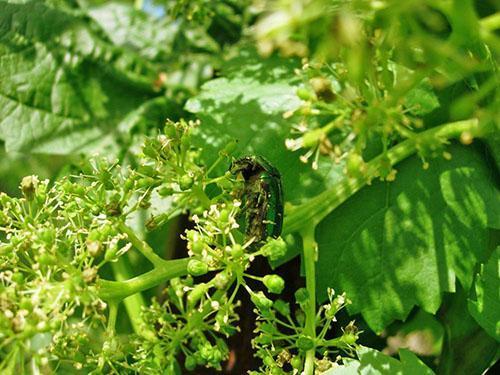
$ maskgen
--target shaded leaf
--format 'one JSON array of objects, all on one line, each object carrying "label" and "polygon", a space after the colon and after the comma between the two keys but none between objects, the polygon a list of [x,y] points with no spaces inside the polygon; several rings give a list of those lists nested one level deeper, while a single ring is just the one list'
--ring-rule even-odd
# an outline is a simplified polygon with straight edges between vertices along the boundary
[{"label": "shaded leaf", "polygon": [[102,28],[109,39],[116,45],[135,52],[142,57],[158,65],[158,71],[162,72],[163,85],[173,88],[182,88],[190,91],[197,90],[200,84],[213,76],[214,54],[220,53],[220,48],[216,41],[209,35],[202,25],[175,20],[167,16],[156,18],[142,11],[137,10],[128,4],[110,2],[91,8],[88,13]]},{"label": "shaded leaf", "polygon": [[477,322],[487,333],[498,341],[500,341],[500,247],[497,247],[486,264],[483,264],[474,285],[475,297],[468,300],[468,310]]},{"label": "shaded leaf", "polygon": [[318,299],[325,300],[327,286],[346,292],[353,303],[348,310],[352,313],[361,313],[373,330],[379,332],[395,319],[405,319],[413,306],[418,305],[428,312],[435,313],[441,303],[441,294],[446,291],[454,291],[456,276],[464,286],[470,285],[475,265],[485,257],[488,235],[487,221],[498,209],[499,195],[491,181],[489,172],[479,153],[459,146],[449,149],[453,156],[451,161],[433,160],[428,170],[424,170],[416,156],[397,165],[399,173],[394,183],[376,182],[360,191],[329,215],[317,228],[317,239],[319,246],[319,260],[317,264]]},{"label": "shaded leaf", "polygon": [[[104,35],[98,26],[79,12],[62,7],[54,9],[40,0],[23,3],[11,3],[0,1],[0,101],[0,137],[4,140],[8,152],[29,152],[67,154],[79,151],[116,150],[116,126],[126,115],[145,100],[154,96],[153,82],[157,74],[156,68],[134,53],[114,46]],[[161,121],[168,114],[164,111]]]},{"label": "shaded leaf", "polygon": [[389,374],[393,375],[397,374],[406,375],[431,375],[435,373],[429,368],[414,354],[410,351],[402,348],[399,352],[399,361],[374,349],[364,347],[360,347],[357,351],[358,360],[348,360],[346,364],[329,370],[323,373],[323,375],[343,375],[368,374],[372,375],[381,374]]},{"label": "shaded leaf", "polygon": [[483,328],[476,322],[469,312],[468,307],[467,292],[457,283],[456,292],[452,294],[446,294],[442,309],[439,312],[439,318],[445,329],[445,335],[441,354],[437,371],[440,374],[483,374],[487,369],[493,365],[498,357],[498,343],[494,338],[487,334]]},{"label": "shaded leaf", "polygon": [[89,14],[103,29],[109,39],[116,45],[132,49],[137,52],[142,56],[151,60],[157,60],[164,59],[171,54],[174,41],[176,36],[179,31],[179,23],[175,23],[165,17],[158,19],[134,8],[127,4],[115,2],[108,2],[90,9]]}]

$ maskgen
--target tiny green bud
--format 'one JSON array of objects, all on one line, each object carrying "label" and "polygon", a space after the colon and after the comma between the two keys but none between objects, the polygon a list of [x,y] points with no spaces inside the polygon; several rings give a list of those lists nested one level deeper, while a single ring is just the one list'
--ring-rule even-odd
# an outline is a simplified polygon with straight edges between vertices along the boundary
[{"label": "tiny green bud", "polygon": [[217,182],[217,184],[221,189],[226,190],[231,190],[234,188],[233,179],[233,175],[230,173],[232,172],[226,172],[223,178],[219,179]]},{"label": "tiny green bud", "polygon": [[135,179],[134,179],[130,177],[126,179],[123,185],[124,191],[128,192],[128,191],[132,190],[135,184]]},{"label": "tiny green bud", "polygon": [[303,141],[302,140],[303,147],[307,148],[311,148],[316,146],[325,136],[325,131],[321,128],[317,128],[319,129],[314,129],[306,132],[302,137]]},{"label": "tiny green bud", "polygon": [[200,276],[206,274],[208,271],[208,265],[205,263],[201,261],[195,259],[191,259],[188,263],[187,268],[188,273],[192,275],[193,276]]},{"label": "tiny green bud", "polygon": [[267,367],[271,367],[275,366],[275,362],[272,356],[270,355],[268,355],[263,358],[263,362]]},{"label": "tiny green bud", "polygon": [[269,310],[271,307],[273,303],[270,299],[266,297],[264,293],[261,291],[257,292],[259,293],[252,293],[251,296],[251,300],[254,304],[259,310]]},{"label": "tiny green bud", "polygon": [[56,257],[52,255],[47,253],[44,253],[40,255],[39,254],[38,261],[41,265],[52,265],[56,263],[57,262],[57,258]]},{"label": "tiny green bud", "polygon": [[354,333],[350,332],[346,332],[342,335],[341,339],[344,343],[348,345],[352,345],[355,344],[358,338],[358,335]]},{"label": "tiny green bud", "polygon": [[277,260],[282,257],[286,254],[286,246],[287,248],[285,241],[280,237],[281,238],[273,239],[269,240],[262,248],[261,250],[264,256],[268,258],[272,261]]},{"label": "tiny green bud", "polygon": [[303,88],[299,88],[296,90],[296,94],[301,100],[308,101],[314,101],[317,99],[315,94],[307,89],[302,87]]},{"label": "tiny green bud", "polygon": [[17,284],[21,284],[24,280],[24,275],[20,272],[14,272],[12,276],[12,281],[13,281]]},{"label": "tiny green bud", "polygon": [[164,128],[163,131],[166,136],[171,139],[177,138],[177,129],[175,123],[171,122],[167,122],[167,123]]},{"label": "tiny green bud", "polygon": [[14,248],[15,247],[11,244],[0,244],[0,255],[5,255],[11,252]]},{"label": "tiny green bud", "polygon": [[5,225],[9,223],[9,218],[7,214],[0,210],[0,226]]},{"label": "tiny green bud", "polygon": [[301,357],[297,355],[292,358],[290,362],[292,367],[297,370],[300,371],[302,368],[302,361]]},{"label": "tiny green bud", "polygon": [[201,254],[205,246],[205,242],[201,239],[198,239],[191,243],[191,249],[194,254]]},{"label": "tiny green bud", "polygon": [[52,245],[55,240],[56,234],[56,230],[52,227],[48,227],[50,228],[45,228],[41,230],[40,235],[40,239],[41,239],[47,244]]},{"label": "tiny green bud", "polygon": [[295,293],[295,299],[297,303],[302,305],[309,301],[309,294],[306,288],[299,288]]},{"label": "tiny green bud", "polygon": [[187,299],[188,303],[189,306],[193,307],[203,296],[208,290],[209,286],[206,283],[203,283],[196,285],[190,292]]},{"label": "tiny green bud", "polygon": [[265,275],[263,279],[263,283],[266,287],[270,293],[279,294],[282,292],[285,286],[285,282],[284,281],[280,276],[276,275]]},{"label": "tiny green bud", "polygon": [[107,262],[114,260],[118,251],[118,244],[113,244],[109,247],[108,247],[105,253],[104,258]]},{"label": "tiny green bud", "polygon": [[[30,298],[22,298],[20,303],[19,306],[22,309],[24,309],[28,311],[32,311],[33,307],[33,303],[32,303]],[[24,277],[23,278],[24,280]]]},{"label": "tiny green bud", "polygon": [[158,173],[155,168],[149,165],[142,165],[138,167],[137,172],[145,176],[150,177],[156,177]]},{"label": "tiny green bud", "polygon": [[242,246],[240,244],[236,244],[231,247],[230,254],[235,258],[239,258],[244,254],[244,250]]},{"label": "tiny green bud", "polygon": [[146,143],[143,148],[142,151],[144,155],[152,159],[155,159],[157,156],[157,151],[153,144],[152,146],[152,141],[151,143]]},{"label": "tiny green bud", "polygon": [[160,196],[164,197],[167,196],[172,195],[174,191],[172,187],[169,185],[165,185],[161,187],[158,192]]},{"label": "tiny green bud", "polygon": [[228,271],[221,271],[214,277],[213,282],[214,286],[218,289],[224,289],[228,284],[230,280],[230,276]]},{"label": "tiny green bud", "polygon": [[191,371],[192,371],[196,368],[197,364],[196,358],[193,356],[187,356],[185,360],[184,367],[185,365],[186,370]]},{"label": "tiny green bud", "polygon": [[179,180],[179,185],[180,189],[184,191],[190,189],[193,185],[194,181],[192,177],[186,174],[187,175],[183,175]]},{"label": "tiny green bud", "polygon": [[162,182],[157,182],[154,178],[150,177],[145,177],[138,179],[136,185],[139,188],[146,188],[153,187]]},{"label": "tiny green bud", "polygon": [[290,305],[284,301],[280,299],[279,299],[274,302],[273,306],[277,312],[278,312],[285,317],[290,315]]},{"label": "tiny green bud", "polygon": [[225,209],[221,209],[223,210],[220,210],[220,214],[219,216],[220,222],[224,224],[228,222],[229,220],[230,214],[229,210]]},{"label": "tiny green bud", "polygon": [[190,242],[193,242],[198,239],[199,235],[197,231],[190,229],[192,230],[187,230],[185,235],[186,239]]}]

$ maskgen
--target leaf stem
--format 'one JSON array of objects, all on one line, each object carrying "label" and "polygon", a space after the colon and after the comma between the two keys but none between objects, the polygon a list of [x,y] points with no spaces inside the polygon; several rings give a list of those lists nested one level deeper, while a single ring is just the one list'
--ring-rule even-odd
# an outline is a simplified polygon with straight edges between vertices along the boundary
[{"label": "leaf stem", "polygon": [[473,137],[482,136],[491,131],[484,126],[480,126],[479,121],[475,118],[466,120],[444,124],[419,133],[416,133],[413,138],[405,140],[387,151],[387,153],[378,156],[367,163],[367,171],[363,176],[354,178],[346,176],[337,184],[309,200],[305,203],[299,206],[293,207],[287,214],[284,221],[283,230],[284,235],[298,231],[303,227],[307,225],[316,225],[320,222],[332,211],[379,175],[379,168],[382,158],[387,157],[392,167],[393,166],[416,152],[418,145],[430,142],[444,142],[451,138],[456,138],[466,133]]},{"label": "leaf stem", "polygon": [[127,235],[129,240],[135,248],[141,252],[156,268],[162,266],[165,260],[158,256],[150,246],[146,242],[142,240],[134,233],[133,229],[128,226],[123,222],[120,221],[118,224],[118,229]]},{"label": "leaf stem", "polygon": [[[130,322],[135,333],[144,337],[149,337],[153,334],[150,330],[144,329],[143,321],[141,317],[141,307],[146,306],[142,293],[138,292],[133,294],[123,300]],[[115,280],[119,282],[123,282],[130,278],[131,274],[132,274],[129,266],[124,258],[121,258],[116,262],[111,263],[112,268]]]},{"label": "leaf stem", "polygon": [[[308,226],[301,231],[303,242],[303,250],[306,281],[306,287],[309,299],[307,303],[305,314],[305,333],[316,343],[316,282],[315,265],[317,257],[317,246],[314,235],[315,226]],[[304,375],[311,375],[314,373],[315,347],[307,351],[305,359],[304,370]]]},{"label": "leaf stem", "polygon": [[493,31],[499,28],[500,28],[500,12],[497,12],[493,14],[481,19],[479,22],[481,26],[485,29],[489,31]]},{"label": "leaf stem", "polygon": [[136,293],[146,290],[172,278],[182,276],[187,274],[187,265],[190,258],[181,258],[183,259],[169,260],[170,261],[161,260],[161,264],[155,265],[154,269],[139,276],[123,281],[98,280],[98,291],[100,298],[107,301],[111,301],[115,300],[119,301]]},{"label": "leaf stem", "polygon": [[115,330],[118,307],[118,303],[120,302],[114,301],[113,301],[109,303],[109,312],[108,319],[107,330],[110,335],[114,334]]}]

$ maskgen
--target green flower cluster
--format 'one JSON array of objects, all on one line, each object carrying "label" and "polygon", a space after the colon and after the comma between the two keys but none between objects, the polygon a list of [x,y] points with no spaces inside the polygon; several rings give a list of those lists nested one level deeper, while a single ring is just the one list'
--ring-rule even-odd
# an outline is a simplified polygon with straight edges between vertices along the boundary
[{"label": "green flower cluster", "polygon": [[312,349],[321,357],[316,359],[315,367],[322,372],[333,366],[335,362],[330,358],[336,358],[341,350],[352,355],[358,336],[358,331],[353,322],[343,329],[343,333],[340,337],[330,338],[332,326],[336,314],[349,303],[344,294],[335,296],[334,290],[328,290],[329,302],[323,305],[318,309],[316,321],[316,337],[310,337],[306,332],[305,314],[309,303],[309,296],[306,289],[302,288],[297,290],[295,294],[296,308],[294,312],[289,304],[280,299],[272,301],[264,296],[261,292],[253,294],[252,299],[256,307],[255,311],[258,315],[258,321],[256,331],[257,335],[252,342],[257,354],[262,360],[261,372],[251,372],[256,375],[260,373],[271,374],[295,374],[303,371],[305,356],[306,352]]}]

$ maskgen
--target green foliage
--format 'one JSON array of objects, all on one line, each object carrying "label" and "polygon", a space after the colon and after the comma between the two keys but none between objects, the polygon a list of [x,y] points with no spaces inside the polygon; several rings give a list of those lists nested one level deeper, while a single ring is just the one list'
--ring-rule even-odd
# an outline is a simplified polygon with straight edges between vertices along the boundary
[{"label": "green foliage", "polygon": [[[454,291],[456,276],[463,285],[470,286],[475,265],[485,258],[488,238],[488,216],[495,221],[499,205],[498,194],[478,153],[456,147],[451,149],[452,160],[433,161],[430,167],[425,171],[417,157],[399,164],[397,179],[393,182],[376,182],[364,189],[342,205],[324,220],[317,228],[317,240],[319,245],[318,280],[319,290],[323,291],[328,287],[346,291],[353,303],[349,308],[352,313],[361,312],[372,329],[380,331],[396,318],[404,320],[415,304],[434,314],[440,305],[442,292]],[[320,292],[320,297],[325,296],[325,292]]]},{"label": "green foliage", "polygon": [[476,298],[470,299],[468,304],[470,313],[479,324],[485,329],[487,333],[498,341],[500,340],[500,325],[498,293],[499,282],[498,273],[498,265],[500,249],[498,247],[493,253],[486,264],[482,265],[482,270],[477,276],[474,287]]},{"label": "green foliage", "polygon": [[338,375],[363,374],[422,374],[431,375],[435,373],[430,369],[414,354],[410,351],[402,348],[399,352],[400,362],[382,353],[372,349],[364,347],[360,347],[357,351],[358,360],[348,360],[346,364],[332,369],[323,373],[325,375]]},{"label": "green foliage", "polygon": [[[500,194],[498,189],[500,96],[498,71],[500,15],[492,2],[471,0],[347,1],[313,0],[267,1],[197,0],[114,2],[57,0],[0,1],[0,138],[2,142],[0,175],[0,203],[0,373],[181,373],[200,370],[278,374],[425,373],[482,373],[495,362],[498,346],[498,231],[500,227]],[[242,300],[252,304],[255,324],[243,337],[253,348],[251,368],[244,368],[228,338],[240,330]],[[431,330],[426,342],[410,346],[416,353],[428,355],[424,363],[397,339]],[[289,261],[300,254],[303,281],[293,279]],[[264,262],[285,267],[267,272]],[[382,353],[399,352],[399,360]],[[284,198],[284,219],[281,227],[281,205]]]}]

